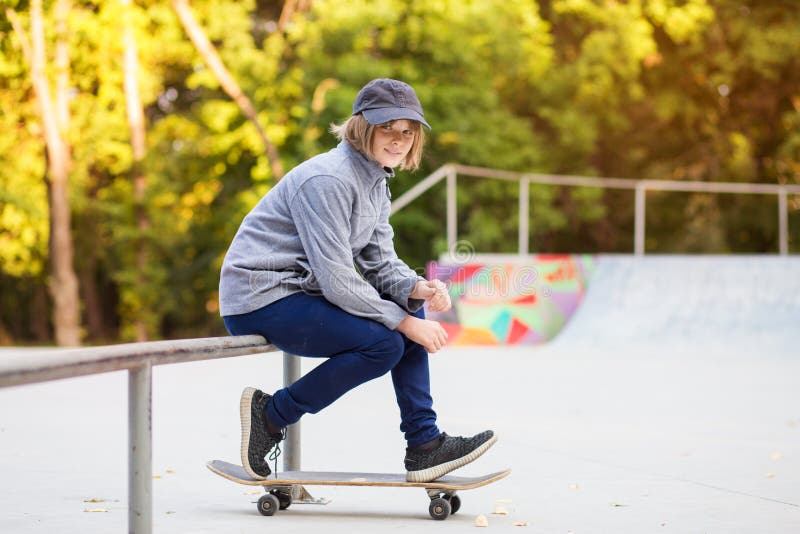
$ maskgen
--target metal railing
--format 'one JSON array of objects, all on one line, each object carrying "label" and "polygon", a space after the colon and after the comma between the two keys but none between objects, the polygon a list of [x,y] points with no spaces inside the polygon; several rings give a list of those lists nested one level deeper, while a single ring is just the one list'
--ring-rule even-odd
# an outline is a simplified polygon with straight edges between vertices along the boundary
[{"label": "metal railing", "polygon": [[[31,350],[0,358],[0,388],[123,370],[128,370],[128,410],[129,432],[128,462],[129,466],[128,519],[129,533],[148,534],[152,532],[152,366],[199,361],[278,351],[261,336],[250,335],[123,344],[89,348],[39,351]],[[289,427],[283,450],[285,470],[300,470],[300,427],[299,423]],[[300,377],[299,357],[284,353],[283,385],[288,386]]]},{"label": "metal railing", "polygon": [[787,198],[789,194],[800,194],[800,185],[787,185],[744,183],[656,180],[643,180],[513,172],[456,164],[446,164],[415,185],[392,203],[392,213],[396,213],[442,180],[446,180],[446,213],[448,250],[454,250],[457,242],[457,216],[456,187],[458,175],[514,181],[519,182],[519,210],[518,255],[528,254],[530,234],[529,224],[530,204],[529,187],[531,183],[562,186],[635,190],[634,253],[642,256],[645,252],[645,219],[647,191],[662,191],[777,195],[778,201],[779,254],[788,255],[788,217]]}]

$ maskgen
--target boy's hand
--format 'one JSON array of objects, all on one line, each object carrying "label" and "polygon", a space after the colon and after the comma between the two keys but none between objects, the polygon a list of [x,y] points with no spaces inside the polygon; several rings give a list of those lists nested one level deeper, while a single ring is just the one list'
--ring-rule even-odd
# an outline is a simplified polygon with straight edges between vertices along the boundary
[{"label": "boy's hand", "polygon": [[428,310],[434,312],[444,312],[449,310],[452,306],[450,297],[446,285],[438,279],[427,281],[418,281],[410,294],[410,298],[421,299],[428,301]]},{"label": "boy's hand", "polygon": [[413,341],[421,345],[430,353],[434,353],[441,349],[446,343],[447,339],[447,333],[437,321],[422,319],[409,315],[398,325],[397,330]]}]

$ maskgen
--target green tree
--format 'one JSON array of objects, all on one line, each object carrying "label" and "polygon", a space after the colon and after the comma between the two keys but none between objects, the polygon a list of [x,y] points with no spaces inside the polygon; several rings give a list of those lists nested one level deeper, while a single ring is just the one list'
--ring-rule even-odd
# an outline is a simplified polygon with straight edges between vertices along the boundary
[{"label": "green tree", "polygon": [[[29,70],[30,87],[36,102],[37,115],[42,129],[43,145],[47,155],[47,172],[45,178],[47,183],[49,216],[49,251],[50,277],[48,284],[53,300],[53,320],[56,341],[60,346],[78,346],[81,342],[78,282],[73,263],[74,248],[72,238],[71,215],[68,186],[71,163],[71,149],[65,134],[71,120],[68,107],[69,65],[70,48],[67,32],[67,20],[71,7],[70,0],[57,0],[52,9],[54,26],[51,40],[46,33],[43,7],[41,0],[32,0],[29,13],[29,31],[15,11],[9,7],[6,11]],[[51,42],[54,49],[53,60],[49,59],[48,46]]]},{"label": "green tree", "polygon": [[[779,146],[792,136],[793,97],[798,91],[798,4],[790,2],[689,1],[657,0],[621,3],[580,0],[552,2],[546,11],[557,36],[566,40],[555,47],[564,53],[563,61],[576,65],[593,55],[596,59],[585,72],[613,73],[586,79],[594,91],[605,86],[595,108],[579,112],[588,124],[597,124],[584,155],[574,159],[588,164],[589,172],[607,176],[683,180],[782,182],[798,180],[796,172],[792,177],[790,158],[781,157]],[[762,252],[778,250],[775,199],[757,197],[672,193],[651,195],[648,205],[648,248],[653,251],[716,252]],[[598,227],[607,237],[604,249],[613,249],[614,242],[625,243],[616,237],[630,232],[632,203],[629,195],[605,194],[608,217]],[[614,48],[610,43],[637,40],[638,44]]]},{"label": "green tree", "polygon": [[[302,118],[304,157],[335,144],[327,126],[348,117],[357,90],[372,77],[394,77],[408,81],[417,91],[432,126],[424,166],[416,175],[401,174],[391,186],[397,196],[427,173],[450,161],[515,170],[547,169],[547,148],[526,117],[515,113],[513,99],[507,93],[530,90],[531,82],[548,71],[553,58],[547,24],[539,17],[536,2],[452,1],[437,2],[385,0],[373,2],[352,2],[345,11],[336,1],[315,2],[309,17],[305,17],[287,37],[295,44],[295,60],[303,66],[305,93],[316,97],[303,106],[313,111]],[[491,181],[474,180],[459,192],[460,238],[467,239],[484,251],[515,249],[517,221],[507,213],[508,202],[516,203],[516,187]],[[429,192],[425,201],[415,202],[393,217],[398,251],[416,268],[445,250],[442,187]],[[548,192],[536,190],[537,215],[545,226],[553,219]]]},{"label": "green tree", "polygon": [[[397,77],[415,86],[431,123],[423,167],[417,174],[401,173],[391,183],[395,197],[448,161],[510,170],[654,179],[796,183],[800,174],[800,5],[790,1],[686,0],[526,0],[522,1],[322,0],[194,0],[192,16],[239,90],[234,90],[190,40],[174,8],[188,5],[184,0],[93,1],[73,0],[58,33],[55,6],[66,2],[44,2],[42,26],[55,52],[55,34],[63,35],[59,65],[68,65],[69,83],[63,84],[65,68],[47,70],[70,120],[62,133],[71,153],[68,196],[85,334],[89,342],[147,337],[185,337],[225,333],[217,311],[217,284],[222,257],[242,218],[288,168],[335,145],[328,126],[348,117],[357,90],[372,77]],[[24,52],[7,12],[10,7],[27,29],[32,6],[17,0],[3,0],[0,21],[0,343],[51,339],[53,303],[47,292],[51,231],[45,134]],[[774,198],[653,192],[648,197],[648,250],[656,252],[751,252],[776,250],[776,208]],[[633,193],[537,185],[531,188],[531,252],[632,251]],[[458,199],[460,238],[469,240],[478,251],[515,252],[517,244],[517,186],[512,183],[461,176]],[[398,252],[417,269],[446,250],[443,185],[393,216]],[[125,108],[123,20],[128,23],[139,53],[138,89],[146,127],[145,146],[134,151]],[[792,234],[798,230],[800,201],[790,198]],[[136,192],[133,175],[148,186]]]}]

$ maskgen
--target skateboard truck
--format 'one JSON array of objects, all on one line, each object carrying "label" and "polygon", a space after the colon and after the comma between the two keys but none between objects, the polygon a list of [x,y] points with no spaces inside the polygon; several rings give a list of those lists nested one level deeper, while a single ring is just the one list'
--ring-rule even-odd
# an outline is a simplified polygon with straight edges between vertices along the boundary
[{"label": "skateboard truck", "polygon": [[294,504],[314,504],[325,505],[331,502],[331,499],[319,498],[315,498],[301,485],[283,485],[281,486],[263,486],[266,494],[259,498],[257,505],[259,512],[263,515],[269,516],[274,514],[278,510],[285,510]]},{"label": "skateboard truck", "polygon": [[294,503],[301,504],[311,504],[326,505],[330,503],[332,500],[322,497],[317,498],[313,497],[303,485],[293,485],[290,490],[292,497]]}]

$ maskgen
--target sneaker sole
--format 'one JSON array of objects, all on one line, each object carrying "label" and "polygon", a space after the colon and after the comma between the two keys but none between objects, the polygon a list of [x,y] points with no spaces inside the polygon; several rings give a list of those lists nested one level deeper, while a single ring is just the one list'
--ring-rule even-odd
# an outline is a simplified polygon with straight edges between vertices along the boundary
[{"label": "sneaker sole", "polygon": [[251,387],[247,387],[243,393],[240,402],[240,415],[242,432],[241,443],[241,458],[243,467],[250,477],[257,480],[265,480],[268,478],[254,472],[249,463],[248,454],[251,432],[251,426],[252,420],[251,416],[252,410],[252,400],[254,395],[257,390]]},{"label": "sneaker sole", "polygon": [[462,457],[427,469],[416,471],[408,471],[406,479],[409,482],[430,482],[452,471],[470,463],[482,455],[497,441],[497,436],[495,435],[470,453]]}]

